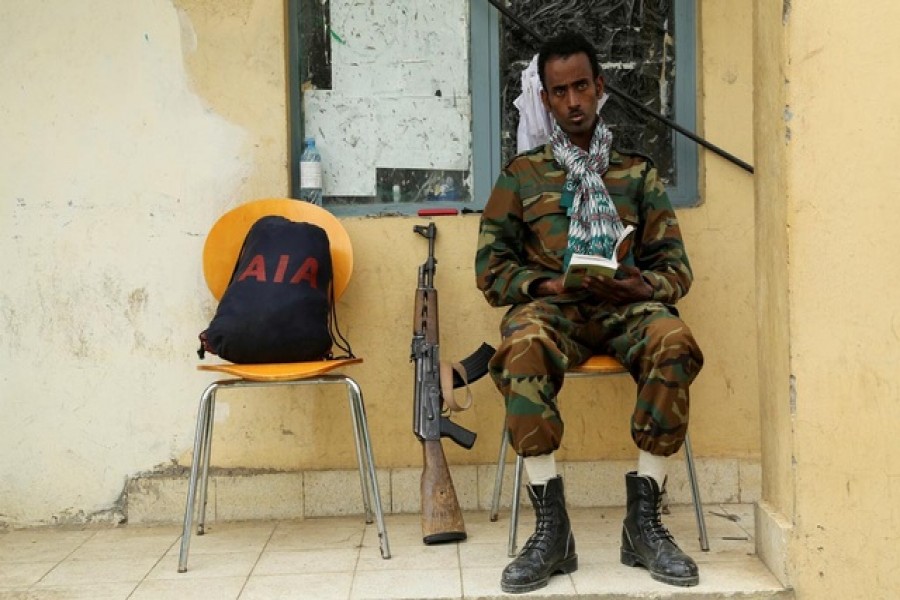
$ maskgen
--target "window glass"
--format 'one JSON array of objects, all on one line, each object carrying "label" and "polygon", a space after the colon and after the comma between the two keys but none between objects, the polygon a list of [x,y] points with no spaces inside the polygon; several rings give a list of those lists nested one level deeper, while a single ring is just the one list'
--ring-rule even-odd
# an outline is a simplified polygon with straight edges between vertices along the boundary
[{"label": "window glass", "polygon": [[[290,35],[291,184],[294,197],[299,193],[299,159],[305,137],[314,136],[323,159],[325,206],[341,214],[413,213],[423,207],[482,208],[502,165],[515,153],[518,113],[512,103],[520,91],[521,73],[536,52],[537,44],[485,0],[446,3],[442,11],[434,11],[432,0],[412,0],[361,5],[330,0],[288,0]],[[695,0],[505,0],[508,7],[544,37],[567,25],[581,30],[595,42],[606,80],[613,86],[690,130],[695,129]],[[615,147],[652,156],[676,206],[697,203],[697,145],[613,95],[602,110],[613,130]]]},{"label": "window glass", "polygon": [[289,0],[291,51],[292,95],[292,195],[299,198],[299,160],[304,138],[313,137],[322,160],[323,205],[339,214],[410,214],[421,208],[464,208],[471,205],[471,114],[468,43],[469,9],[468,2],[444,2],[437,11],[433,0],[412,0],[362,3],[333,0]]},{"label": "window glass", "polygon": [[[695,125],[695,46],[694,5],[693,1],[652,0],[514,0],[507,3],[510,10],[541,36],[547,37],[564,28],[576,29],[586,35],[597,47],[601,69],[607,82],[623,93],[689,129]],[[482,23],[495,11],[486,0],[472,0],[473,73],[477,73],[483,60],[493,60],[497,63],[495,75],[499,80],[495,93],[500,115],[494,118],[489,111],[473,106],[475,137],[483,130],[500,138],[496,149],[486,143],[480,152],[477,143],[474,158],[476,197],[485,199],[501,165],[516,154],[519,114],[512,102],[521,94],[521,74],[537,52],[538,42],[501,14],[493,27],[499,31],[495,48],[489,48],[485,34],[474,35],[476,28],[492,28]],[[697,150],[695,144],[672,131],[666,125],[611,94],[601,113],[612,129],[615,148],[648,155],[653,159],[675,204],[694,204],[697,199]],[[481,165],[488,165],[492,173],[478,172]],[[499,156],[487,156],[490,151],[499,152]]]}]

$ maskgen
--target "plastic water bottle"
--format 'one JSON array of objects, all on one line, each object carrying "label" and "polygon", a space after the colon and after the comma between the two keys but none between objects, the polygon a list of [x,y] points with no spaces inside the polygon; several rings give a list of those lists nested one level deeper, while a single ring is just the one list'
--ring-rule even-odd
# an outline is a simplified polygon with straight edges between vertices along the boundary
[{"label": "plastic water bottle", "polygon": [[316,147],[314,137],[307,137],[305,141],[305,146],[300,158],[300,198],[318,206],[322,206],[322,166],[321,157]]}]

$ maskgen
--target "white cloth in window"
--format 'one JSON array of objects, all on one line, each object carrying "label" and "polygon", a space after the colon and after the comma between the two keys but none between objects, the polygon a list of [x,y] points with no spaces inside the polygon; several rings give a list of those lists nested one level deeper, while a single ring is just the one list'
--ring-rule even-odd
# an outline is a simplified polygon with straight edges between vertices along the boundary
[{"label": "white cloth in window", "polygon": [[542,104],[540,93],[542,87],[537,67],[538,56],[536,53],[527,68],[522,71],[521,78],[522,93],[512,102],[519,112],[519,120],[517,132],[517,152],[523,152],[547,142],[552,132],[553,126],[553,121],[552,117]]},{"label": "white cloth in window", "polygon": [[[513,104],[519,112],[519,121],[517,131],[517,152],[521,153],[548,142],[553,129],[553,118],[543,105],[540,94],[542,88],[537,65],[539,55],[535,54],[528,66],[522,73],[521,78],[522,93],[514,100]],[[608,97],[605,91],[598,104],[598,114]]]}]

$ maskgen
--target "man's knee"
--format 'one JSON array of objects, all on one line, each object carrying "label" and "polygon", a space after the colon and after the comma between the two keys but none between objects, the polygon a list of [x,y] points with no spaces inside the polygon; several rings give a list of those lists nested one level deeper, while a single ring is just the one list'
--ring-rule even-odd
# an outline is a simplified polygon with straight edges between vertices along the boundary
[{"label": "man's knee", "polygon": [[563,364],[564,356],[552,337],[539,330],[522,329],[514,332],[510,335],[503,338],[489,364],[492,373],[505,373],[507,377],[549,376],[555,377],[564,372]]},{"label": "man's knee", "polygon": [[674,367],[691,381],[701,369],[704,361],[702,352],[690,329],[679,317],[659,318],[648,325],[645,333],[647,348],[644,354],[644,360],[653,364],[654,368],[667,367]]}]

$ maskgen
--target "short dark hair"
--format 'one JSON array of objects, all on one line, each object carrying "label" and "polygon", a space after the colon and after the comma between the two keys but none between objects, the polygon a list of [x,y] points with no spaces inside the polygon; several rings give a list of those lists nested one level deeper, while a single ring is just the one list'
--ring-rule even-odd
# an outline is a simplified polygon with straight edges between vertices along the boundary
[{"label": "short dark hair", "polygon": [[585,36],[578,32],[570,30],[565,30],[546,40],[540,48],[538,56],[538,70],[542,85],[546,88],[545,77],[545,65],[550,58],[557,57],[565,58],[580,53],[586,54],[590,63],[594,80],[602,74],[598,61],[596,48]]}]

